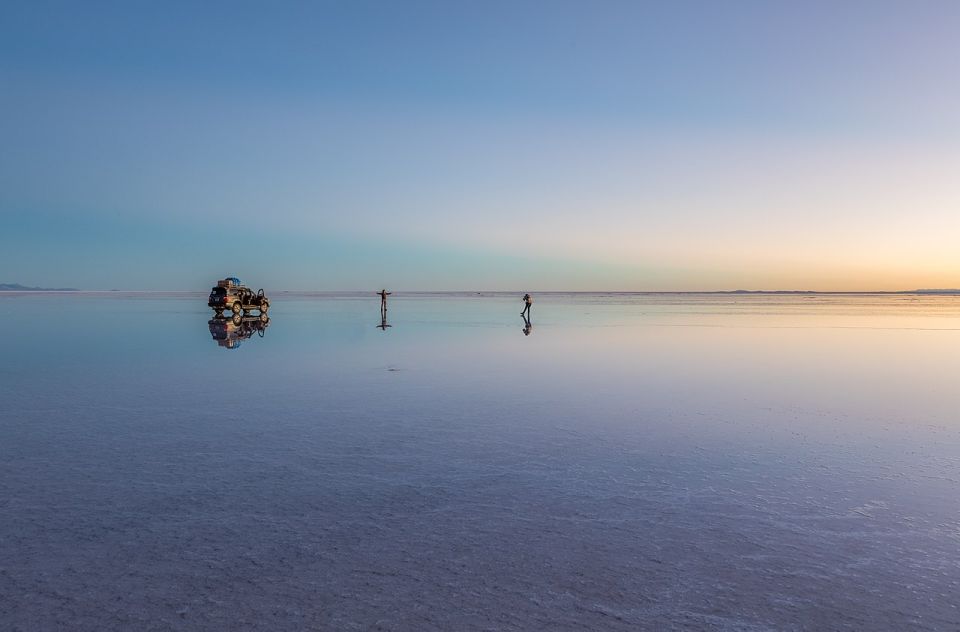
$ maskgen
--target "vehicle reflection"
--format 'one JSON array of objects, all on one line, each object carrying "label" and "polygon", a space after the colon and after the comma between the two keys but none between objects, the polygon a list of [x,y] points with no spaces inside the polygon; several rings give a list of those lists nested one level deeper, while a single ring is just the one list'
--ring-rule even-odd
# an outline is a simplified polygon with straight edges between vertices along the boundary
[{"label": "vehicle reflection", "polygon": [[243,315],[235,314],[231,317],[218,316],[208,321],[209,330],[212,337],[221,348],[235,349],[241,346],[242,341],[251,338],[255,334],[262,338],[265,334],[265,330],[269,325],[270,319],[264,312],[259,315]]}]

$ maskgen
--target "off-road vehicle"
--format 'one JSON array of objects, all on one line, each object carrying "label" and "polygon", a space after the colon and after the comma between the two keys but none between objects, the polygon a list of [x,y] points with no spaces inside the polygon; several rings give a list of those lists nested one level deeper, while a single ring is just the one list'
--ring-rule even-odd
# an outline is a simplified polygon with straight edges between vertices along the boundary
[{"label": "off-road vehicle", "polygon": [[242,315],[253,310],[257,310],[262,314],[266,314],[269,308],[269,300],[265,297],[263,288],[256,293],[248,287],[243,285],[237,277],[229,277],[217,282],[216,286],[212,288],[208,300],[208,306],[212,308],[217,316],[222,316],[224,311],[229,309],[236,315]]}]

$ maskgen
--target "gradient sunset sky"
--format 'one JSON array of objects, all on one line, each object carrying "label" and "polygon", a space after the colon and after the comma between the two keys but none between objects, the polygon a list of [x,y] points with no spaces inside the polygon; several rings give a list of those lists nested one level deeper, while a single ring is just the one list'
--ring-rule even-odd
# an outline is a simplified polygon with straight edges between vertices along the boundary
[{"label": "gradient sunset sky", "polygon": [[756,289],[885,290],[960,286],[960,1],[564,2],[34,2],[0,2],[0,282],[93,289],[204,289],[227,274],[270,289],[545,290],[691,290]]}]

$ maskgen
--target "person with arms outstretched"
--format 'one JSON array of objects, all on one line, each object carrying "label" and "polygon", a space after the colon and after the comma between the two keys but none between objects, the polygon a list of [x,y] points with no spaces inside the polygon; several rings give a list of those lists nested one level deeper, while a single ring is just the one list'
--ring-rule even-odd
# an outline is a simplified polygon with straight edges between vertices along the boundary
[{"label": "person with arms outstretched", "polygon": [[385,320],[385,316],[387,309],[387,296],[393,294],[383,289],[377,293],[381,298],[381,314],[383,319]]}]

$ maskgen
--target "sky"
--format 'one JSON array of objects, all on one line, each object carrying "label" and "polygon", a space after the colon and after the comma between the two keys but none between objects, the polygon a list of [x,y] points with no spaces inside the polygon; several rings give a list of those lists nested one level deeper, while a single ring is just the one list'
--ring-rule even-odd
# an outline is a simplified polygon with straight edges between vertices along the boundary
[{"label": "sky", "polygon": [[501,1],[161,2],[57,2],[0,0],[0,282],[89,289],[206,290],[216,279],[233,274],[254,286],[275,289],[682,291],[746,289],[881,290],[960,287],[960,2],[944,0],[658,2],[597,0]]}]

